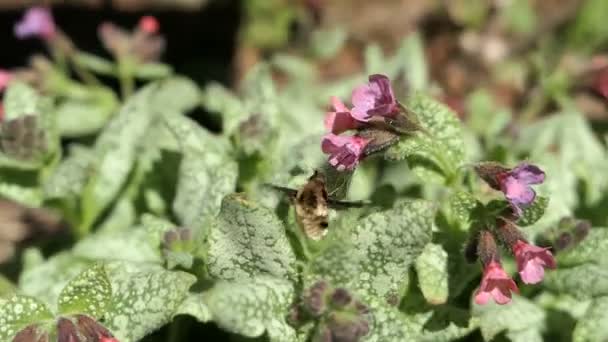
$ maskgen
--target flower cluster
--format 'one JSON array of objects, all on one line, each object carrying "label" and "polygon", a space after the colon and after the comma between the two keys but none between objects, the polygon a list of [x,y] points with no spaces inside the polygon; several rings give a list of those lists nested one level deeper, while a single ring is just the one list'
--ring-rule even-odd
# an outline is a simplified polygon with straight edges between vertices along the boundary
[{"label": "flower cluster", "polygon": [[[324,124],[328,133],[324,136],[321,146],[323,152],[329,155],[329,163],[340,171],[347,170],[353,170],[364,157],[378,150],[380,145],[384,148],[395,142],[400,134],[410,133],[417,128],[407,125],[409,121],[405,114],[410,114],[396,99],[389,78],[384,75],[377,74],[369,76],[369,83],[357,87],[353,90],[351,100],[353,106],[350,110],[338,97],[331,97],[331,110],[326,113]],[[354,135],[339,135],[348,131],[355,131]],[[388,139],[384,138],[389,133]]]},{"label": "flower cluster", "polygon": [[369,308],[362,303],[354,299],[351,293],[347,290],[343,288],[332,288],[326,281],[318,281],[305,291],[301,303],[293,308],[289,321],[293,325],[301,325],[312,320],[316,321],[316,329],[313,340],[318,341],[331,342],[350,341],[354,342],[359,341],[367,335],[370,329],[370,317]]},{"label": "flower cluster", "polygon": [[129,32],[110,22],[105,22],[100,25],[98,30],[98,34],[105,48],[117,59],[128,57],[134,58],[139,62],[143,63],[157,61],[164,50],[165,46],[165,40],[159,33],[160,25],[157,19],[151,16],[143,16],[140,20],[133,32]]},{"label": "flower cluster", "polygon": [[480,304],[486,304],[492,297],[497,304],[505,304],[511,301],[511,292],[518,292],[518,287],[505,271],[500,262],[496,239],[515,256],[518,272],[523,282],[527,284],[535,284],[541,282],[544,276],[544,268],[556,268],[556,262],[549,249],[530,244],[514,223],[523,214],[523,210],[532,204],[535,198],[536,194],[530,185],[543,183],[545,176],[544,172],[536,166],[523,163],[514,168],[508,168],[496,163],[480,163],[475,168],[478,175],[492,188],[503,192],[510,206],[504,214],[497,218],[495,227],[486,227],[472,240],[472,245],[476,245],[476,255],[480,260],[483,266],[483,276],[480,286],[475,295],[475,303]]}]

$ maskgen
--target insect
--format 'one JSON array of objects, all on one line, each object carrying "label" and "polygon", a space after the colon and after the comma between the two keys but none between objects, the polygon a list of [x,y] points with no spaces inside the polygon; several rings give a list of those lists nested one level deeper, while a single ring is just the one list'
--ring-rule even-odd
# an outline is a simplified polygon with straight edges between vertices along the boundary
[{"label": "insect", "polygon": [[328,224],[329,209],[344,209],[356,207],[361,207],[367,203],[363,202],[355,202],[341,201],[333,198],[327,193],[325,175],[317,170],[315,170],[314,174],[310,177],[305,185],[298,190],[290,188],[273,185],[268,185],[276,190],[280,191],[287,195],[290,201],[295,208],[296,218],[299,225],[308,238],[318,241],[326,235],[328,230]]}]

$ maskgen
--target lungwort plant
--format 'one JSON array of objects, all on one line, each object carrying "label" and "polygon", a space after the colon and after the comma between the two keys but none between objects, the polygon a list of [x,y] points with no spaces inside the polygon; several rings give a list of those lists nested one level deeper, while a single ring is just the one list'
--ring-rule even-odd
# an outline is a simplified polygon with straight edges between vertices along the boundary
[{"label": "lungwort plant", "polygon": [[[0,341],[66,341],[135,342],[166,326],[180,330],[179,319],[188,315],[202,324],[213,323],[236,340],[305,341],[441,341],[507,338],[513,341],[536,341],[562,335],[582,342],[608,339],[608,229],[603,207],[606,202],[606,150],[574,107],[564,101],[558,113],[511,134],[500,116],[487,116],[483,131],[465,123],[432,96],[418,35],[408,36],[394,58],[385,58],[374,45],[366,52],[369,77],[361,75],[331,83],[320,82],[308,61],[280,54],[254,68],[235,92],[213,83],[202,88],[155,61],[164,45],[157,22],[147,17],[132,34],[109,23],[100,27],[100,37],[116,61],[109,61],[78,50],[53,23],[48,11],[29,12],[15,30],[19,37],[39,36],[52,48],[54,60],[37,61],[27,73],[7,72],[1,129],[0,196],[28,214],[34,208],[47,208],[59,215],[70,236],[57,238],[61,246],[32,246],[18,255],[18,277],[0,278]],[[123,100],[96,79],[99,74],[120,79]],[[469,110],[472,118],[489,109],[472,100]],[[219,134],[205,128],[206,119],[222,122]],[[187,115],[200,105],[210,114],[193,119]],[[0,236],[0,248],[19,240]],[[579,214],[592,218],[595,226],[575,218]],[[272,79],[277,74],[284,76],[280,88]],[[135,80],[149,80],[137,90]],[[313,240],[307,233],[320,230]]]}]

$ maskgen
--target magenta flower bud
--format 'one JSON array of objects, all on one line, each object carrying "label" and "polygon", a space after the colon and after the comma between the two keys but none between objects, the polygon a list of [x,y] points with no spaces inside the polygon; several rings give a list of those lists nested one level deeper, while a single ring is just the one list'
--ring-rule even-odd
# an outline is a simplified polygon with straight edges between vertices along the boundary
[{"label": "magenta flower bud", "polygon": [[303,306],[310,315],[314,317],[317,317],[323,314],[327,309],[327,298],[330,290],[331,290],[327,282],[323,281],[318,281],[309,288],[304,296],[303,301]]},{"label": "magenta flower bud", "polygon": [[340,171],[349,170],[353,170],[364,156],[365,148],[369,142],[369,141],[361,137],[355,136],[339,136],[331,133],[324,136],[322,143],[322,150],[325,154],[329,154],[329,163]]},{"label": "magenta flower bud", "polygon": [[138,29],[148,34],[157,34],[160,28],[160,25],[158,21],[154,16],[148,16],[142,16],[138,24]]},{"label": "magenta flower bud", "polygon": [[519,292],[518,288],[514,281],[507,275],[499,261],[492,261],[484,266],[482,281],[479,288],[475,294],[475,303],[479,305],[485,305],[492,297],[496,303],[501,305],[509,303],[512,297],[511,292]]},{"label": "magenta flower bud", "polygon": [[97,321],[90,317],[85,315],[77,315],[76,318],[79,331],[86,341],[113,342],[118,342],[118,340],[114,338],[110,331],[100,324]]},{"label": "magenta flower bud", "polygon": [[332,107],[332,111],[327,112],[324,122],[324,125],[327,131],[335,134],[339,134],[345,131],[358,128],[362,126],[361,123],[356,120],[352,117],[349,109],[336,97],[332,95],[331,99]]},{"label": "magenta flower bud", "polygon": [[527,284],[535,284],[541,282],[544,276],[544,268],[556,269],[556,262],[552,254],[549,249],[531,245],[524,241],[519,240],[512,246],[512,250],[515,256],[519,273],[523,282]]},{"label": "magenta flower bud", "polygon": [[37,37],[46,40],[52,39],[56,33],[56,28],[50,9],[43,7],[33,7],[27,10],[22,20],[17,23],[14,28],[14,32],[17,38],[22,39],[33,37]]},{"label": "magenta flower bud", "polygon": [[331,298],[331,302],[332,306],[338,309],[342,309],[348,305],[352,302],[352,295],[346,289],[342,288],[336,288],[334,292],[332,293]]},{"label": "magenta flower bud", "polygon": [[82,341],[79,336],[76,327],[72,321],[66,318],[61,317],[63,318],[59,318],[57,325],[58,335],[58,342],[80,342]]},{"label": "magenta flower bud", "polygon": [[397,102],[394,95],[389,78],[384,75],[376,74],[369,76],[369,83],[358,87],[353,90],[352,97],[353,108],[351,111],[352,116],[357,120],[365,122],[369,121],[375,115],[393,117],[397,115],[399,111]]}]

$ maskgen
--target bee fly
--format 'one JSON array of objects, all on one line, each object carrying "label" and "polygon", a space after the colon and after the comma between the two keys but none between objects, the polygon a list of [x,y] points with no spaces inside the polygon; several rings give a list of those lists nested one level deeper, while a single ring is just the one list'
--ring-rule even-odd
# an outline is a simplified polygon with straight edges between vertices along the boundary
[{"label": "bee fly", "polygon": [[325,175],[319,171],[315,170],[314,174],[310,177],[305,185],[298,190],[274,185],[268,185],[273,188],[287,195],[290,201],[295,208],[297,222],[308,238],[315,240],[319,240],[327,234],[329,210],[329,208],[338,209],[343,209],[363,206],[366,202],[355,202],[341,201],[330,197],[327,192],[326,187]]}]

